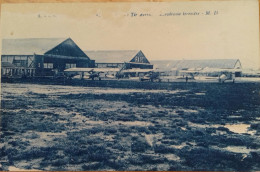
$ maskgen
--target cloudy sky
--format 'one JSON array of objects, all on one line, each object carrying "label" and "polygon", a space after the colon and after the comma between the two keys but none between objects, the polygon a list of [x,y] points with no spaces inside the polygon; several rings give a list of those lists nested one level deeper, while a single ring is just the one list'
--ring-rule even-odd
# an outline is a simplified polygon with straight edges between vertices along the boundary
[{"label": "cloudy sky", "polygon": [[240,59],[244,68],[260,68],[259,51],[259,27],[258,0],[237,0],[235,1],[219,1],[181,2],[125,3],[62,3],[53,4],[43,3],[39,4],[35,3],[27,4],[6,4],[2,5],[1,14],[1,38],[29,38],[70,37],[84,50],[88,50],[141,49],[149,60],[180,59],[226,59],[235,58]]}]

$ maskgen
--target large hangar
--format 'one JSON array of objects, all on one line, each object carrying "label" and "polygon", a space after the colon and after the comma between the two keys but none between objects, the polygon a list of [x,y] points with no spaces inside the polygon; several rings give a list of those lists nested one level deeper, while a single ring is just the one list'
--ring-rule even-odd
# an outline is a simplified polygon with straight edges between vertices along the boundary
[{"label": "large hangar", "polygon": [[147,69],[153,69],[153,66],[141,50],[99,50],[97,51],[84,51],[87,55],[89,57],[94,60],[95,60],[95,66],[98,68],[121,68],[130,69],[134,68]]},{"label": "large hangar", "polygon": [[77,67],[95,67],[95,62],[88,57],[77,45],[71,38],[32,38],[30,39],[3,39],[2,44],[2,53],[1,57],[2,67],[2,76],[10,77],[21,76],[51,76],[63,71],[68,68]]},{"label": "large hangar", "polygon": [[239,59],[204,59],[202,60],[164,60],[152,61],[152,64],[154,64],[154,68],[160,71],[165,73],[167,75],[182,75],[182,71],[200,71],[202,70],[207,71],[212,74],[216,73],[214,71],[228,70],[232,70],[234,71],[236,76],[241,76],[242,71],[242,67],[241,63]]}]

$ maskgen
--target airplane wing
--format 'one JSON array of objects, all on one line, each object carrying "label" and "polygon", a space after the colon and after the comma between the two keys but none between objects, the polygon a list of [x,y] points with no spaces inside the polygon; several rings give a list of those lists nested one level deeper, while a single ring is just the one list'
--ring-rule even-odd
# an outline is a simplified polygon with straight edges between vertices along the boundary
[{"label": "airplane wing", "polygon": [[130,72],[128,73],[135,72],[151,72],[155,70],[151,69],[141,69],[138,68],[134,69],[128,69],[121,71],[124,73]]},{"label": "airplane wing", "polygon": [[179,72],[183,73],[192,74],[200,72],[201,71],[195,70],[182,70]]},{"label": "airplane wing", "polygon": [[243,71],[240,69],[226,69],[212,68],[206,68],[201,71],[199,72],[202,73],[206,73],[221,72],[232,72],[230,73],[239,72]]},{"label": "airplane wing", "polygon": [[[71,78],[75,79],[81,79],[81,75],[76,75]],[[84,75],[83,78],[86,79],[90,79],[90,76],[88,75]]]},{"label": "airplane wing", "polygon": [[241,69],[227,69],[211,68],[203,68],[205,69],[195,70],[182,70],[179,72],[184,73],[191,73],[189,74],[196,73],[207,73],[222,72],[234,72],[232,73],[237,72],[241,72]]},{"label": "airplane wing", "polygon": [[119,70],[119,68],[70,68],[63,71],[68,72],[91,72],[89,71],[98,72],[118,72]]}]

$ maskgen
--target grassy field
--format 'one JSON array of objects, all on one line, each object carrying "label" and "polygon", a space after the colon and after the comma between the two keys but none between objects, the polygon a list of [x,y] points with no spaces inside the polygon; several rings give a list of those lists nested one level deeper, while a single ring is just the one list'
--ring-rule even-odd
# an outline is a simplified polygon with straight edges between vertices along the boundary
[{"label": "grassy field", "polygon": [[2,88],[1,100],[0,167],[3,171],[14,168],[23,169],[54,170],[223,170],[227,171],[240,170],[260,170],[260,84],[252,83],[237,84],[201,83],[188,84],[184,83],[174,85],[164,90],[131,89],[65,86],[26,84],[11,84],[3,83]]}]

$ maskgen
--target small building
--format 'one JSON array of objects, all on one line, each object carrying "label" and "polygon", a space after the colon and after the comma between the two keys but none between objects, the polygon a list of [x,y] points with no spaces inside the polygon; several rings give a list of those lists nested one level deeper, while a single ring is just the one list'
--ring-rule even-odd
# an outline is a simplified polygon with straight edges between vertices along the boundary
[{"label": "small building", "polygon": [[[160,71],[165,73],[165,75],[182,75],[181,71],[199,71],[203,70],[212,71],[219,71],[228,69],[232,69],[235,71],[235,75],[237,76],[241,76],[242,65],[239,59],[206,59],[204,60],[164,60],[152,61],[153,65],[154,63],[154,68]],[[218,75],[213,73],[215,72],[211,72],[211,75]]]},{"label": "small building", "polygon": [[28,39],[2,39],[2,53],[1,57],[2,67],[2,76],[10,77],[21,76],[52,76],[56,73],[61,72],[68,68],[77,67],[94,67],[95,62],[88,57],[76,44],[71,38],[32,38]]},{"label": "small building", "polygon": [[89,57],[94,60],[95,60],[95,67],[100,68],[121,68],[130,69],[134,68],[147,69],[153,69],[153,66],[148,60],[141,50],[105,50],[107,51],[101,50],[103,51],[85,51],[88,57]]}]

